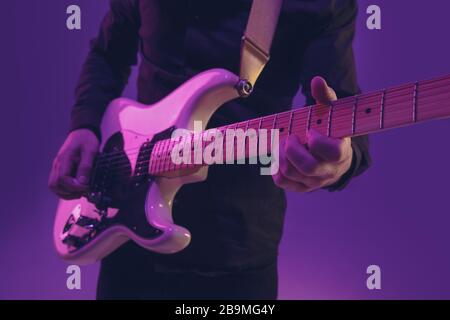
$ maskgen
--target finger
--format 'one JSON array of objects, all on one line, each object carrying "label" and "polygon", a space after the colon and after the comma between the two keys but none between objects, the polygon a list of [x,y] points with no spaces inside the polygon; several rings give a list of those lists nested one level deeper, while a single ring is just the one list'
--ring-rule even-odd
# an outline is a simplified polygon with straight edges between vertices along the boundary
[{"label": "finger", "polygon": [[316,177],[306,176],[296,169],[288,159],[286,159],[286,155],[284,153],[280,155],[280,160],[279,173],[285,178],[295,182],[299,182],[309,187],[314,187],[320,185],[324,179],[329,177]]},{"label": "finger", "polygon": [[74,175],[76,166],[78,161],[78,157],[74,154],[67,153],[62,155],[58,156],[56,160],[57,173],[57,179],[61,178],[62,177],[69,176],[73,177]]},{"label": "finger", "polygon": [[67,176],[63,177],[60,177],[58,181],[58,190],[61,190],[62,193],[71,194],[78,196],[82,194],[87,190],[87,186],[83,184],[80,184],[77,179],[76,179],[72,177]]},{"label": "finger", "polygon": [[273,176],[273,178],[275,185],[287,191],[296,192],[304,192],[304,193],[312,191],[312,189],[300,182],[296,182],[288,179],[280,174],[278,174]]},{"label": "finger", "polygon": [[60,198],[66,200],[73,200],[81,198],[82,194],[67,193],[60,191],[54,193]]},{"label": "finger", "polygon": [[54,180],[51,187],[58,194],[72,194],[75,196],[79,197],[80,194],[86,191],[86,186],[78,182],[74,177],[74,172],[77,166],[78,162],[78,157],[73,154],[68,153],[57,157],[55,163],[55,167],[56,175],[54,176]]},{"label": "finger", "polygon": [[64,176],[69,176],[73,171],[75,164],[75,159],[71,156],[61,154],[56,157],[53,164],[49,179],[49,186],[52,191],[59,195],[60,193],[64,194],[69,192],[61,186],[60,181]]},{"label": "finger", "polygon": [[332,138],[324,135],[312,129],[308,131],[307,138],[308,147],[310,152],[318,159],[325,161],[331,162],[338,163],[346,159],[349,155],[349,151],[351,151],[351,138],[339,139]]},{"label": "finger", "polygon": [[79,183],[83,185],[87,185],[89,183],[90,173],[91,175],[92,168],[96,155],[96,151],[92,150],[83,150],[81,156],[81,160],[78,167],[77,171],[76,178]]},{"label": "finger", "polygon": [[309,177],[327,177],[331,175],[329,171],[329,166],[325,164],[321,164],[306,148],[301,142],[299,138],[295,135],[290,135],[287,139],[285,146],[286,157],[293,166],[297,170],[303,175]]},{"label": "finger", "polygon": [[55,177],[55,173],[52,169],[52,176],[49,181],[49,187],[51,190],[53,192],[59,197],[66,200],[70,200],[80,198],[82,194],[82,192],[74,192],[72,188],[67,189],[65,183],[60,183],[58,179]]},{"label": "finger", "polygon": [[57,165],[56,160],[55,160],[52,165],[52,167],[49,175],[48,182],[48,186],[52,191],[56,191],[54,189],[56,185],[57,177]]},{"label": "finger", "polygon": [[311,82],[311,93],[316,102],[320,104],[327,104],[333,101],[338,99],[334,90],[328,86],[327,82],[321,77],[314,77]]}]

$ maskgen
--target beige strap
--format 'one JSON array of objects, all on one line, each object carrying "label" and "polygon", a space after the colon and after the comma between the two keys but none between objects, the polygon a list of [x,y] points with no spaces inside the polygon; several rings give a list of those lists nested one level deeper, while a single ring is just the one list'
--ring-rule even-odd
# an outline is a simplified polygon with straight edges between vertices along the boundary
[{"label": "beige strap", "polygon": [[241,81],[239,87],[241,96],[248,96],[251,92],[254,85],[264,67],[269,60],[271,47],[273,38],[277,25],[283,0],[253,0],[253,3],[245,33],[242,40],[241,57],[241,66],[240,75]]}]

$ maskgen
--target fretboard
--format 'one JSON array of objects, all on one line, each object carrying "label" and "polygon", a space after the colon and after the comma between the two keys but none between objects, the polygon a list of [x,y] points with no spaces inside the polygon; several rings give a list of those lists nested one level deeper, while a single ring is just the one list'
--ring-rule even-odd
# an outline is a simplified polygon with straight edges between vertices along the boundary
[{"label": "fretboard", "polygon": [[[314,105],[277,114],[228,125],[212,130],[219,130],[225,135],[226,129],[241,129],[245,131],[252,129],[259,133],[261,129],[278,129],[280,140],[291,134],[296,134],[304,144],[308,130],[313,129],[329,137],[341,138],[358,136],[394,128],[411,125],[429,120],[439,119],[450,117],[450,76],[412,83],[371,93],[358,95],[337,100],[327,105]],[[173,164],[170,155],[172,149],[178,142],[171,140],[162,140],[155,144],[150,159],[150,174],[157,175],[198,166],[203,164],[196,163],[179,165]],[[253,150],[246,142],[244,158],[257,155],[259,151]],[[192,138],[192,142],[200,141],[212,131],[205,131]],[[238,144],[243,143],[237,139],[233,142],[234,156],[238,160]],[[226,156],[226,139],[224,139],[224,148],[223,155]],[[202,149],[209,143],[203,142]],[[270,140],[268,146],[270,150]]]}]

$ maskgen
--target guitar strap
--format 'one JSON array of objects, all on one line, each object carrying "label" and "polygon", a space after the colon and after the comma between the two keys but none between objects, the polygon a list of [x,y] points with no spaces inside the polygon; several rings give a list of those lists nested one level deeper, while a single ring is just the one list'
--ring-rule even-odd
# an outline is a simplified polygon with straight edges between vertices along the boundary
[{"label": "guitar strap", "polygon": [[277,25],[283,0],[253,0],[252,6],[246,30],[242,39],[241,50],[240,75],[240,81],[238,85],[239,94],[243,97],[247,97],[251,94],[254,85],[270,57],[270,51],[274,34],[276,30]]}]

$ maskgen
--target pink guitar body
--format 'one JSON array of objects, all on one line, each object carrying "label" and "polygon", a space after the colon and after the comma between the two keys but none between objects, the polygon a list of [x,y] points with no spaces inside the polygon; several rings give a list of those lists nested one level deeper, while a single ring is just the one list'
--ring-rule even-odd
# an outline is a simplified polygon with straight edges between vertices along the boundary
[{"label": "pink guitar body", "polygon": [[[129,240],[132,240],[144,248],[156,252],[165,254],[176,253],[189,245],[191,236],[188,230],[174,223],[171,214],[172,202],[181,185],[206,180],[208,167],[205,166],[191,174],[168,177],[159,176],[132,184],[126,188],[112,191],[126,205],[96,205],[86,197],[71,201],[59,200],[54,227],[54,241],[57,252],[63,259],[80,264],[92,263],[101,259]],[[153,105],[145,105],[123,98],[112,101],[105,112],[101,127],[102,141],[101,152],[115,152],[121,155],[121,163],[128,163],[128,173],[123,179],[138,175],[137,170],[144,170],[148,172],[148,168],[136,167],[143,152],[137,152],[144,144],[152,142],[158,134],[164,133],[170,128],[184,128],[192,131],[194,121],[200,121],[206,125],[214,112],[224,103],[239,96],[235,87],[239,80],[237,76],[223,69],[213,69],[200,74],[187,82],[161,101]]]}]

